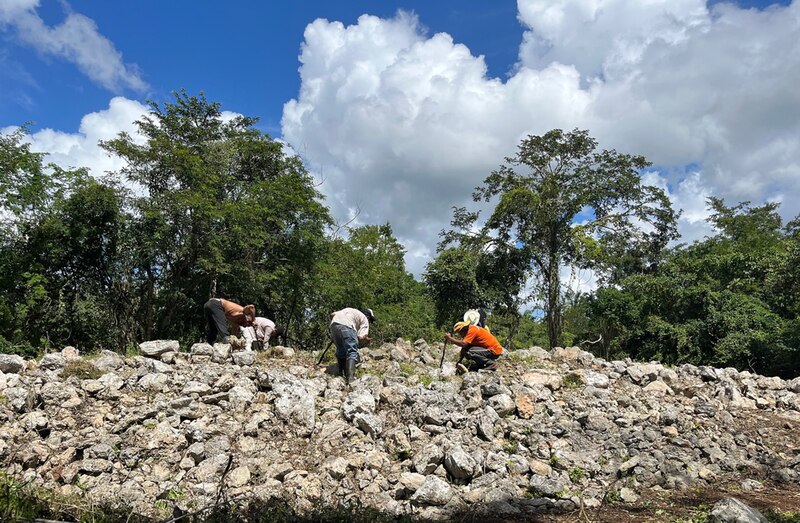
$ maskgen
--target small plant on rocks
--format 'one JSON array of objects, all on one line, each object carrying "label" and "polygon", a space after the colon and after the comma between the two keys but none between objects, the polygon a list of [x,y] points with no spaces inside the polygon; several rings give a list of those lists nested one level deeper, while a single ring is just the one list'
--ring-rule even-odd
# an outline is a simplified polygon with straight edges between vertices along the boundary
[{"label": "small plant on rocks", "polygon": [[77,358],[68,361],[62,370],[61,377],[64,380],[72,376],[74,376],[80,379],[96,379],[102,376],[103,372],[92,363],[81,358]]},{"label": "small plant on rocks", "polygon": [[565,388],[575,389],[579,387],[584,383],[580,376],[574,373],[570,373],[565,376],[563,380],[563,384]]},{"label": "small plant on rocks", "polygon": [[574,483],[579,483],[584,478],[586,474],[585,470],[580,467],[574,467],[569,469],[568,474],[570,480]]}]

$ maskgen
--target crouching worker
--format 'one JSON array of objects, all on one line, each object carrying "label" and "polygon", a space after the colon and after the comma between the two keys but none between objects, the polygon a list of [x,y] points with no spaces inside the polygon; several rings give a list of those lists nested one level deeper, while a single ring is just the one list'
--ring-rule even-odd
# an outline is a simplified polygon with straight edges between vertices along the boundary
[{"label": "crouching worker", "polygon": [[445,339],[462,348],[461,349],[460,359],[465,357],[473,362],[468,369],[475,371],[482,369],[493,370],[496,368],[498,357],[503,353],[503,349],[495,337],[486,329],[476,325],[472,325],[467,321],[462,321],[455,324],[453,328],[454,333],[459,335],[462,339],[458,340],[446,332]]},{"label": "crouching worker", "polygon": [[238,335],[241,328],[247,327],[251,326],[255,318],[256,311],[254,305],[251,304],[244,307],[228,300],[217,298],[213,298],[204,303],[204,312],[208,325],[207,343],[212,344],[219,338],[222,343],[230,343],[230,336],[227,325],[227,321],[230,321],[234,335]]},{"label": "crouching worker", "polygon": [[353,382],[356,364],[360,360],[358,347],[368,345],[371,340],[368,336],[369,332],[369,324],[376,321],[373,311],[368,309],[345,308],[331,314],[332,320],[330,327],[331,336],[336,347],[336,355],[340,373],[344,372],[345,378],[348,384]]},{"label": "crouching worker", "polygon": [[262,317],[256,317],[251,327],[245,327],[242,331],[243,336],[246,341],[246,350],[262,350],[268,348],[271,340],[277,338],[285,333],[284,327],[276,324],[270,319]]}]

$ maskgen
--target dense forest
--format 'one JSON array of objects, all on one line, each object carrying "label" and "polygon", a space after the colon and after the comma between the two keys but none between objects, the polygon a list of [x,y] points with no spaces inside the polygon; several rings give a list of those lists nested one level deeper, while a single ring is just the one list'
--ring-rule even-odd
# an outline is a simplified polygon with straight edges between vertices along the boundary
[{"label": "dense forest", "polygon": [[[405,270],[403,249],[388,223],[347,227],[336,224],[303,161],[256,127],[256,118],[223,119],[219,104],[180,91],[169,104],[151,103],[149,114],[138,122],[139,138],[123,134],[100,145],[110,154],[123,159],[125,167],[100,179],[80,168],[66,169],[48,163],[46,155],[30,151],[25,127],[0,139],[0,351],[31,356],[71,344],[87,352],[103,348],[126,352],[142,340],[170,338],[189,344],[203,339],[202,305],[212,295],[255,305],[258,312],[287,326],[292,343],[310,350],[324,345],[329,312],[345,306],[371,307],[381,320],[372,327],[378,342],[399,338],[436,340],[467,309],[480,306],[491,311],[489,325],[508,348],[578,344],[607,358],[657,359],[667,363],[713,364],[788,376],[800,373],[800,219],[784,223],[774,202],[758,207],[745,202],[730,205],[715,197],[708,200],[715,234],[691,245],[677,244],[677,213],[661,189],[643,184],[640,172],[650,164],[643,157],[599,149],[587,131],[554,131],[522,140],[516,152],[474,190],[475,210],[455,207],[450,230],[443,231],[437,257],[429,263],[421,283]],[[600,286],[590,294],[574,293],[564,282],[564,273],[591,269]]]}]

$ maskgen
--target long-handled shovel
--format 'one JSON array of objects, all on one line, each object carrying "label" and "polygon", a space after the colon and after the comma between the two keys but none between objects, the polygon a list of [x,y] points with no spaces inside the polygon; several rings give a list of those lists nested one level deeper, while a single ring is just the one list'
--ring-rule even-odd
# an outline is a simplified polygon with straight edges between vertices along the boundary
[{"label": "long-handled shovel", "polygon": [[320,365],[321,363],[328,351],[331,347],[333,343],[333,340],[331,339],[319,359],[317,365]]},{"label": "long-handled shovel", "polygon": [[449,341],[446,337],[443,345],[442,352],[440,360],[440,371],[443,367],[443,363],[445,356],[446,348]]}]

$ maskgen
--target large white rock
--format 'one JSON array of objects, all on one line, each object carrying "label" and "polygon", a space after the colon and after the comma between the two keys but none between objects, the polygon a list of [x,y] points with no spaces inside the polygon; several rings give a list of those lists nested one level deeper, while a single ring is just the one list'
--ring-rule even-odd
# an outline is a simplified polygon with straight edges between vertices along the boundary
[{"label": "large white rock", "polygon": [[425,478],[424,483],[419,487],[411,498],[412,503],[420,505],[429,505],[442,506],[448,503],[453,496],[453,488],[444,480],[435,475],[430,475]]},{"label": "large white rock", "polygon": [[444,459],[444,466],[448,473],[454,478],[464,480],[472,478],[475,474],[477,465],[474,459],[468,454],[464,450],[460,445],[453,445],[447,452]]},{"label": "large white rock", "polygon": [[768,520],[757,510],[745,504],[736,498],[726,497],[715,504],[711,512],[711,521],[719,523],[768,523]]},{"label": "large white rock", "polygon": [[39,367],[48,370],[57,370],[63,368],[66,364],[66,360],[62,354],[58,353],[48,353],[43,356],[39,363]]},{"label": "large white rock", "polygon": [[302,435],[307,435],[312,433],[316,424],[315,415],[315,406],[316,404],[314,395],[308,392],[304,386],[299,382],[293,383],[277,383],[273,385],[273,390],[277,393],[277,397],[274,403],[275,412],[280,419],[287,422]]},{"label": "large white rock", "polygon": [[145,342],[139,344],[139,348],[142,354],[142,355],[153,358],[158,358],[163,354],[167,352],[177,352],[181,349],[178,340],[154,340]]},{"label": "large white rock", "polygon": [[356,414],[372,414],[375,410],[375,398],[369,390],[359,389],[361,390],[351,390],[346,399],[343,406],[343,415],[348,421],[352,421]]}]

